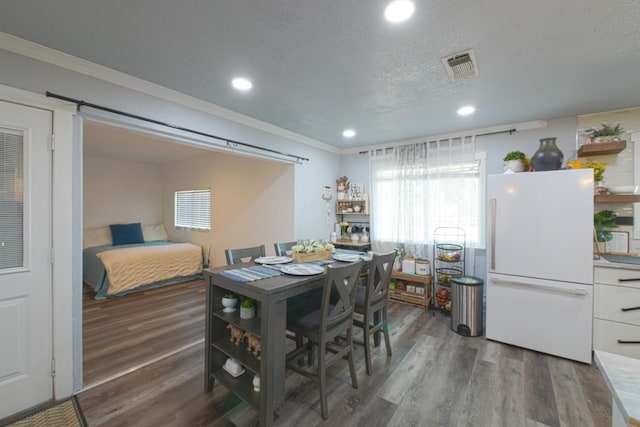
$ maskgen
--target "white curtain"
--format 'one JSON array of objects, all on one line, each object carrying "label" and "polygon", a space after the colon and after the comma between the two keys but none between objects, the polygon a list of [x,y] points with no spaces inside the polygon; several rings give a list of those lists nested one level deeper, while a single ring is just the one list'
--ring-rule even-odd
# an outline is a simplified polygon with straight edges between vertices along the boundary
[{"label": "white curtain", "polygon": [[466,247],[476,247],[482,244],[482,226],[484,219],[484,195],[482,163],[475,149],[475,136],[425,142],[370,151],[370,164],[372,192],[371,237],[374,251],[384,251],[401,244],[415,256],[432,258],[428,247],[433,241],[437,227],[458,227],[464,229]]}]

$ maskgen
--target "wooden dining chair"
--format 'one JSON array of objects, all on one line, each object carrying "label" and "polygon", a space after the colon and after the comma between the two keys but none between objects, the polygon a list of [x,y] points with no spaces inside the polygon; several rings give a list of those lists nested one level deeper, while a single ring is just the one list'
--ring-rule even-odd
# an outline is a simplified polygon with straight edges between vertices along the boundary
[{"label": "wooden dining chair", "polygon": [[259,246],[236,249],[226,249],[225,254],[227,262],[227,265],[239,264],[240,263],[252,261],[257,258],[265,256],[265,248],[264,244]]},{"label": "wooden dining chair", "polygon": [[[287,330],[291,331],[299,338],[306,338],[306,343],[302,346],[302,340],[297,340],[296,349],[288,353],[286,359],[288,368],[317,382],[319,386],[322,419],[326,420],[329,416],[327,398],[327,367],[337,361],[346,357],[348,361],[353,388],[358,388],[358,384],[353,356],[353,313],[355,301],[355,291],[361,267],[362,261],[338,266],[328,266],[322,294],[320,306],[310,307],[297,315],[292,315],[287,318]],[[305,357],[312,349],[317,349],[317,363],[312,366],[296,363],[299,359]],[[337,296],[333,303],[330,297],[333,290]],[[334,340],[339,336],[346,336],[345,340]]]},{"label": "wooden dining chair", "polygon": [[388,313],[387,309],[388,295],[388,287],[396,254],[395,250],[381,254],[374,254],[370,263],[366,285],[357,287],[354,313],[361,315],[363,319],[354,318],[354,326],[362,328],[363,332],[363,341],[365,356],[366,371],[368,375],[372,375],[371,344],[370,336],[378,331],[383,333],[388,357],[392,355],[388,329]]},{"label": "wooden dining chair", "polygon": [[295,242],[292,242],[274,243],[275,254],[278,256],[283,256],[288,255],[286,252],[292,250],[290,249],[298,243],[294,241]]}]

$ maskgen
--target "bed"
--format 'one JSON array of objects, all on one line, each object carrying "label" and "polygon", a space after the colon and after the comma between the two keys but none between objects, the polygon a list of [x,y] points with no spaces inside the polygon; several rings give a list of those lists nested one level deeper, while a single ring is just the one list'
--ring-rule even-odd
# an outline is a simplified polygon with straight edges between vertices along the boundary
[{"label": "bed", "polygon": [[163,225],[149,226],[143,229],[139,224],[125,224],[135,230],[135,238],[122,237],[117,230],[121,227],[114,227],[85,230],[83,257],[83,280],[96,291],[95,299],[104,299],[128,294],[146,289],[173,284],[196,279],[202,277],[202,251],[200,246],[189,243],[178,243],[169,241]]}]

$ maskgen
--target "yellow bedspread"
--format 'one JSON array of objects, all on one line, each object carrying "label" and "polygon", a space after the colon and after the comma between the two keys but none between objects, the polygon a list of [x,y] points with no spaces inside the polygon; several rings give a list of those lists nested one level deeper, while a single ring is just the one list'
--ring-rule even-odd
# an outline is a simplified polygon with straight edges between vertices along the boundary
[{"label": "yellow bedspread", "polygon": [[108,291],[110,295],[132,289],[159,281],[166,280],[176,277],[193,275],[199,273],[202,268],[202,262],[201,247],[189,243],[181,243],[177,244],[153,246],[120,248],[97,253],[97,257],[104,263],[110,285]]}]

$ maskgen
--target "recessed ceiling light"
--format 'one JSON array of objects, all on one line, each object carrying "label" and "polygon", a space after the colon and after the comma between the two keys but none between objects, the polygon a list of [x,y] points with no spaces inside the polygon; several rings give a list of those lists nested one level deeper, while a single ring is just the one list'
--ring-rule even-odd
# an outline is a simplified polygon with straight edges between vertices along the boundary
[{"label": "recessed ceiling light", "polygon": [[251,81],[245,78],[236,78],[232,80],[232,84],[235,89],[246,91],[252,88],[252,85]]},{"label": "recessed ceiling light", "polygon": [[466,116],[474,113],[475,111],[475,107],[471,106],[465,106],[458,109],[457,114],[462,116]]},{"label": "recessed ceiling light", "polygon": [[351,129],[347,129],[342,132],[343,136],[347,138],[351,138],[355,136],[356,134],[355,130]]},{"label": "recessed ceiling light", "polygon": [[384,13],[385,17],[389,22],[396,23],[404,21],[410,18],[414,12],[415,8],[414,3],[409,0],[395,0],[389,4],[386,8]]}]

